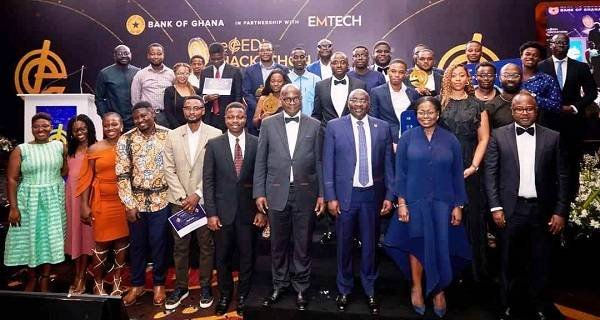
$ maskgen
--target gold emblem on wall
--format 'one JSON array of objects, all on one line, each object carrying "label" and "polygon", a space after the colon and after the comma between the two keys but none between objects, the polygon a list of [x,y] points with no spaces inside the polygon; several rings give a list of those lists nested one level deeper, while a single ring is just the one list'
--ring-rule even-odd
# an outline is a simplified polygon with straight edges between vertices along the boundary
[{"label": "gold emblem on wall", "polygon": [[146,24],[144,19],[142,16],[138,15],[132,15],[127,19],[126,26],[128,32],[133,35],[138,35],[142,33],[145,29]]},{"label": "gold emblem on wall", "polygon": [[[41,49],[36,49],[29,52],[22,57],[18,63],[14,75],[14,80],[16,91],[20,94],[27,93],[31,94],[38,93],[64,93],[65,86],[53,86],[46,88],[42,91],[44,80],[48,80],[65,78],[67,73],[65,66],[61,58],[55,53],[50,50],[51,40],[44,40],[43,44]],[[33,79],[33,85],[31,81]]]},{"label": "gold emblem on wall", "polygon": [[188,54],[190,58],[195,55],[199,55],[203,57],[207,63],[208,61],[209,55],[208,46],[204,40],[201,38],[197,37],[189,40],[188,45]]},{"label": "gold emblem on wall", "polygon": [[[465,52],[465,44],[459,44],[446,52],[439,61],[437,68],[444,69],[452,64],[466,63],[467,59]],[[498,56],[494,52],[488,48],[482,45],[482,54],[481,61],[495,61],[499,60]],[[477,41],[483,44],[482,40],[483,36],[479,33],[474,33],[472,37],[472,41]]]},{"label": "gold emblem on wall", "polygon": [[55,140],[60,141],[64,144],[67,144],[66,136],[67,134],[65,130],[63,129],[63,125],[62,123],[58,125],[58,128],[51,130],[50,136],[49,139],[50,141],[54,141]]}]

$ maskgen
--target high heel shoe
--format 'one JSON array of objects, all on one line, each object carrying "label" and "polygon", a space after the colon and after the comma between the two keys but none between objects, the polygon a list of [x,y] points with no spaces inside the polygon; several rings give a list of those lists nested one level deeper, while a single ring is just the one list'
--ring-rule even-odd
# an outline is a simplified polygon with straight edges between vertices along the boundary
[{"label": "high heel shoe", "polygon": [[108,295],[104,290],[103,286],[104,284],[103,280],[101,280],[99,284],[96,280],[95,278],[94,281],[94,294],[102,296],[106,296]]},{"label": "high heel shoe", "polygon": [[110,296],[122,296],[124,292],[120,287],[122,278],[120,276],[118,277],[115,276],[113,279],[113,289],[111,293],[110,292]]},{"label": "high heel shoe", "polygon": [[[439,294],[434,297],[434,311],[435,315],[439,318],[443,318],[445,315],[447,310],[446,309],[446,303],[444,294],[443,293],[437,293]],[[435,302],[439,299],[440,299],[444,302],[441,305],[441,307],[437,307]]]},{"label": "high heel shoe", "polygon": [[417,290],[411,289],[411,293],[410,291],[411,297],[411,303],[414,311],[418,314],[422,316],[424,315],[426,310],[426,306],[424,304],[420,305],[418,305],[414,303],[413,294],[415,292],[417,292]]},{"label": "high heel shoe", "polygon": [[69,292],[71,294],[75,294],[77,295],[84,294],[86,290],[85,285],[85,275],[81,277],[77,277],[74,282],[74,283]]}]

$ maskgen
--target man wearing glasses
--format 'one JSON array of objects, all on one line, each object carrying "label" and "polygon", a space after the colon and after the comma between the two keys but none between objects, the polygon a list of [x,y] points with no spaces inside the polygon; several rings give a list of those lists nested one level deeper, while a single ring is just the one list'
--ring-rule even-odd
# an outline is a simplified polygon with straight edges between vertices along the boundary
[{"label": "man wearing glasses", "polygon": [[511,123],[514,121],[512,116],[511,103],[514,96],[520,91],[521,87],[522,72],[520,67],[517,65],[512,63],[508,63],[501,68],[500,73],[500,80],[503,92],[497,95],[485,105],[486,109],[488,112],[490,124],[490,128],[495,129]]},{"label": "man wearing glasses", "polygon": [[500,93],[494,86],[495,81],[496,77],[496,67],[490,62],[485,61],[480,63],[476,66],[475,71],[476,78],[478,85],[475,91],[475,96],[477,100],[487,103]]},{"label": "man wearing glasses", "polygon": [[310,72],[317,75],[322,79],[326,79],[332,77],[332,73],[330,65],[330,61],[332,56],[332,42],[327,39],[322,39],[318,42],[317,47],[318,59],[309,65],[305,68]]},{"label": "man wearing glasses", "polygon": [[386,79],[383,75],[386,73],[375,71],[369,68],[369,52],[367,48],[363,46],[356,46],[353,50],[353,64],[354,68],[352,71],[348,72],[348,76],[356,78],[366,83],[367,91],[370,93],[372,89],[378,86],[386,83]]}]

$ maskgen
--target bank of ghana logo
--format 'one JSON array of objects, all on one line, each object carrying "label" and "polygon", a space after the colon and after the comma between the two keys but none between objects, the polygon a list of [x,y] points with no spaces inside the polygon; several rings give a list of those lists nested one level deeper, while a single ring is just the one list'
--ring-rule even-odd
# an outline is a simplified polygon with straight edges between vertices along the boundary
[{"label": "bank of ghana logo", "polygon": [[132,15],[127,19],[126,24],[126,28],[129,33],[133,35],[138,35],[142,33],[145,29],[146,24],[144,18],[139,15]]},{"label": "bank of ghana logo", "polygon": [[44,40],[42,48],[33,50],[24,55],[19,61],[16,67],[14,75],[14,82],[17,93],[21,94],[25,93],[29,94],[42,93],[64,93],[65,86],[51,86],[46,88],[42,91],[44,80],[49,80],[65,78],[67,73],[64,63],[58,55],[50,50],[51,40]]},{"label": "bank of ghana logo", "polygon": [[202,56],[205,60],[206,61],[208,61],[209,56],[209,52],[207,43],[201,38],[200,37],[196,37],[189,40],[188,45],[188,52],[189,58],[194,57],[192,56],[198,55]]},{"label": "bank of ghana logo", "polygon": [[[466,63],[467,59],[465,52],[465,44],[459,44],[446,52],[439,61],[438,68],[445,69],[452,64]],[[498,56],[492,51],[486,47],[482,45],[482,61],[495,61],[499,60]],[[474,33],[472,37],[472,41],[477,41],[483,44],[482,40],[483,36],[479,33]]]}]

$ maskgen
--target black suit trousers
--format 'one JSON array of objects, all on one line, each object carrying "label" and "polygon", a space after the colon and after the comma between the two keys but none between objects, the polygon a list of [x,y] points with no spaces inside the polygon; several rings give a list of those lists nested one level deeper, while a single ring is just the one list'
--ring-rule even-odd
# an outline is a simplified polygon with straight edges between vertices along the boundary
[{"label": "black suit trousers", "polygon": [[[239,275],[238,296],[243,296],[247,297],[250,290],[255,256],[255,246],[258,235],[258,229],[252,224],[243,223],[237,217],[232,224],[222,226],[218,231],[214,232],[214,238],[216,250],[216,262],[218,277],[219,288],[221,296],[230,297],[233,292],[233,286],[232,269],[234,253],[236,249],[239,254]],[[239,217],[240,213],[235,215]]]},{"label": "black suit trousers", "polygon": [[[290,283],[297,292],[303,292],[307,290],[310,284],[311,260],[310,250],[315,219],[315,213],[312,211],[302,211],[298,209],[298,204],[296,198],[296,191],[291,187],[286,207],[281,211],[269,209],[269,215],[271,230],[271,250],[272,266],[273,288],[278,289],[289,287]],[[290,255],[292,260],[292,266],[293,274],[290,276]]]}]

